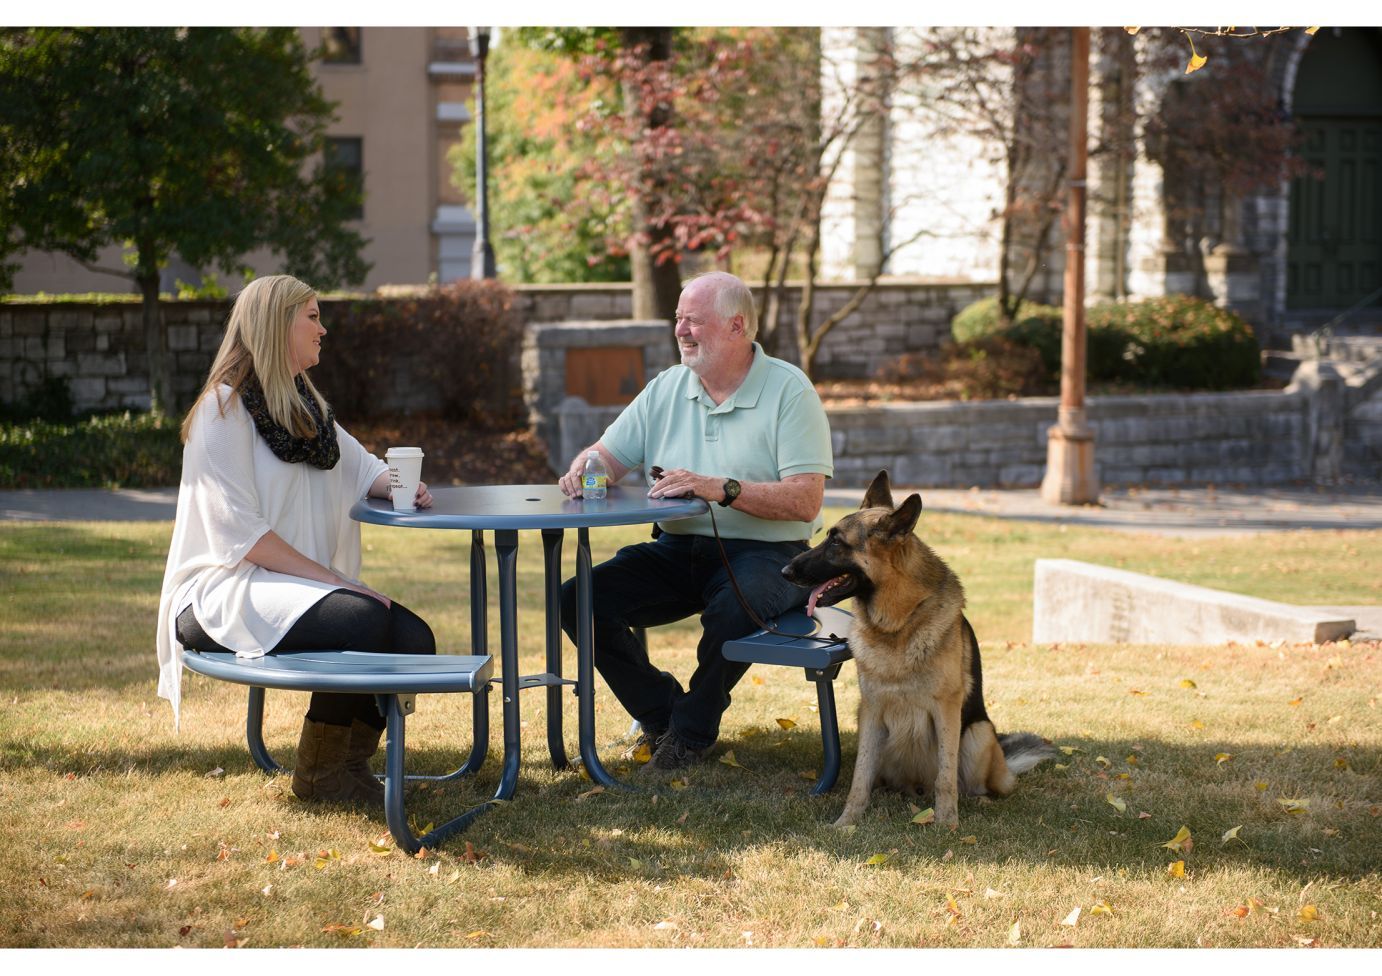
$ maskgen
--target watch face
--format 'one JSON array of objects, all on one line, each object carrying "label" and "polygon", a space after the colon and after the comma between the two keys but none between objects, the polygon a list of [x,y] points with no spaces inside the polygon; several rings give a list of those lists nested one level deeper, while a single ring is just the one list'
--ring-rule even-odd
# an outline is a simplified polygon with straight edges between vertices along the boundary
[{"label": "watch face", "polygon": [[727,506],[735,500],[739,496],[741,489],[740,483],[734,479],[728,479],[724,482],[723,489],[725,496],[724,500],[720,504],[723,506]]}]

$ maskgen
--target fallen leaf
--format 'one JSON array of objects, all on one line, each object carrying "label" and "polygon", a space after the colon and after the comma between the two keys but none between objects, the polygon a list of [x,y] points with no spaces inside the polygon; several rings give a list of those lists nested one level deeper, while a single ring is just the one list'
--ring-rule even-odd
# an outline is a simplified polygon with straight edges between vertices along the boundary
[{"label": "fallen leaf", "polygon": [[1205,728],[1205,724],[1200,720],[1196,719],[1189,722],[1189,727],[1194,730],[1202,730]]},{"label": "fallen leaf", "polygon": [[1319,920],[1319,913],[1315,905],[1311,904],[1306,904],[1299,909],[1298,916],[1299,920],[1303,922],[1312,922]]},{"label": "fallen leaf", "polygon": [[1193,848],[1193,842],[1189,828],[1183,825],[1171,840],[1160,845],[1165,848],[1174,852],[1185,853],[1189,853]]},{"label": "fallen leaf", "polygon": [[1064,926],[1073,927],[1077,926],[1081,911],[1081,907],[1077,906],[1059,923]]},{"label": "fallen leaf", "polygon": [[1339,832],[1338,828],[1322,828],[1323,835],[1327,837],[1333,837],[1338,836]]},{"label": "fallen leaf", "polygon": [[654,930],[676,930],[680,927],[676,923],[669,920],[663,920],[653,926]]},{"label": "fallen leaf", "polygon": [[959,840],[961,844],[970,845],[977,845],[977,835],[968,835],[960,838]]},{"label": "fallen leaf", "polygon": [[1139,765],[1139,760],[1137,756],[1130,754],[1125,759],[1125,763],[1129,765]]},{"label": "fallen leaf", "polygon": [[1129,694],[1135,696],[1146,696],[1149,694],[1147,692],[1137,689],[1129,689]]},{"label": "fallen leaf", "polygon": [[988,886],[983,894],[984,899],[990,899],[1004,897],[1004,893],[998,891]]},{"label": "fallen leaf", "polygon": [[265,858],[265,862],[271,864],[279,861],[280,857],[276,849],[271,849],[267,856]]},{"label": "fallen leaf", "polygon": [[219,766],[204,774],[204,778],[216,778],[224,775],[225,770]]},{"label": "fallen leaf", "polygon": [[1216,763],[1221,765],[1226,762],[1232,761],[1234,758],[1233,754],[1224,752],[1216,753],[1215,758]]},{"label": "fallen leaf", "polygon": [[1192,689],[1198,688],[1196,682],[1191,679],[1186,678],[1181,680],[1179,684],[1181,688]]},{"label": "fallen leaf", "polygon": [[1081,752],[1083,751],[1080,747],[1074,746],[1059,746],[1060,750],[1064,755],[1069,756],[1077,752]]},{"label": "fallen leaf", "polygon": [[470,932],[465,935],[465,939],[473,941],[491,935],[488,931],[482,929],[480,930],[475,930]]},{"label": "fallen leaf", "polygon": [[1309,799],[1289,798],[1278,798],[1278,802],[1286,813],[1294,815],[1302,814],[1309,810],[1310,803]]},{"label": "fallen leaf", "polygon": [[1268,789],[1269,785],[1268,781],[1256,781],[1254,785],[1255,790],[1262,793]]},{"label": "fallen leaf", "polygon": [[1234,916],[1240,918],[1246,917],[1250,912],[1250,908],[1245,904],[1241,904],[1231,909],[1229,913]]},{"label": "fallen leaf", "polygon": [[644,862],[637,858],[630,856],[626,859],[633,870],[641,870],[644,866]]},{"label": "fallen leaf", "polygon": [[1111,793],[1106,793],[1105,798],[1106,802],[1114,808],[1120,814],[1126,812],[1126,802],[1121,799],[1116,797]]},{"label": "fallen leaf", "polygon": [[363,930],[361,927],[341,924],[337,923],[330,923],[320,930],[325,933],[333,933],[348,937],[360,935]]},{"label": "fallen leaf", "polygon": [[645,764],[651,761],[652,755],[652,750],[651,743],[644,741],[637,746],[631,757],[637,762],[641,764]]},{"label": "fallen leaf", "polygon": [[867,859],[864,863],[871,866],[877,866],[883,864],[889,859],[889,855],[884,853],[876,853]]},{"label": "fallen leaf", "polygon": [[761,685],[765,684],[765,680],[760,676],[755,675],[751,677],[752,683],[756,685]]},{"label": "fallen leaf", "polygon": [[933,808],[927,808],[919,812],[911,818],[911,823],[923,825],[933,823],[935,819],[935,813]]},{"label": "fallen leaf", "polygon": [[1231,840],[1239,839],[1239,832],[1242,828],[1243,825],[1238,825],[1224,832],[1221,838],[1221,844],[1225,844]]},{"label": "fallen leaf", "polygon": [[1295,940],[1298,945],[1304,947],[1313,947],[1317,945],[1317,940],[1313,938],[1296,936]]},{"label": "fallen leaf", "polygon": [[727,750],[719,759],[720,763],[734,768],[743,769],[747,771],[747,767],[742,766],[737,760],[733,750]]},{"label": "fallen leaf", "polygon": [[1303,695],[1287,702],[1288,705],[1292,707],[1297,707],[1301,705],[1303,700]]},{"label": "fallen leaf", "polygon": [[1089,911],[1091,915],[1113,915],[1113,908],[1106,900],[1102,900],[1092,905]]},{"label": "fallen leaf", "polygon": [[1009,930],[1008,939],[1008,943],[1013,946],[1019,945],[1021,940],[1021,932],[1020,921],[1015,921]]},{"label": "fallen leaf", "polygon": [[787,718],[777,718],[776,721],[781,728],[785,730],[789,730],[795,728],[797,724],[793,719]]},{"label": "fallen leaf", "polygon": [[1333,764],[1336,769],[1345,770],[1349,769],[1349,765],[1346,759],[1342,757],[1336,757]]},{"label": "fallen leaf", "polygon": [[1148,812],[1144,811],[1140,811],[1138,815],[1138,819],[1141,820],[1150,819],[1152,815]]},{"label": "fallen leaf", "polygon": [[689,788],[689,778],[682,778],[670,780],[668,785],[675,790],[683,790]]},{"label": "fallen leaf", "polygon": [[1170,877],[1177,878],[1184,878],[1185,874],[1183,860],[1178,860],[1168,865],[1168,873]]},{"label": "fallen leaf", "polygon": [[1095,763],[1108,768],[1112,763],[1105,757],[1101,755],[1095,757]]},{"label": "fallen leaf", "polygon": [[578,801],[586,799],[590,797],[602,794],[605,792],[605,787],[601,785],[597,785],[589,790],[579,794],[576,798]]}]

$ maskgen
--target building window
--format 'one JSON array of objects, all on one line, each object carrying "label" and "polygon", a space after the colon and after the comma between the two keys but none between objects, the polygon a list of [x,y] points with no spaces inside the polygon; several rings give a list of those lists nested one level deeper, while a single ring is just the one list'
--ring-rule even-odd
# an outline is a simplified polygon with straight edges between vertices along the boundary
[{"label": "building window", "polygon": [[361,27],[328,27],[322,29],[322,58],[325,63],[338,64],[361,64]]},{"label": "building window", "polygon": [[359,137],[328,137],[326,141],[325,162],[326,170],[355,194],[357,202],[348,215],[353,219],[361,219],[363,215],[364,183],[363,156],[363,140]]}]

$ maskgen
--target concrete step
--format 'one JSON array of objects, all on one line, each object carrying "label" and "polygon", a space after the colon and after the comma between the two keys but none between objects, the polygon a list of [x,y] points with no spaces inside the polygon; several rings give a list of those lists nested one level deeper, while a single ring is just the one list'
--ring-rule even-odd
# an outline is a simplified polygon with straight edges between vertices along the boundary
[{"label": "concrete step", "polygon": [[1319,643],[1348,637],[1358,630],[1355,620],[1332,609],[1295,606],[1088,563],[1064,559],[1038,559],[1035,568],[1033,635],[1034,643],[1064,642],[1203,645],[1283,640],[1289,643]]}]

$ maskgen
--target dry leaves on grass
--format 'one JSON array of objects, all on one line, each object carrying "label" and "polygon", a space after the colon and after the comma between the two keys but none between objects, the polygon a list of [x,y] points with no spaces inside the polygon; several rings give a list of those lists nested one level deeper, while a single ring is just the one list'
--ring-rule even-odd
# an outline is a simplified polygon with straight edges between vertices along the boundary
[{"label": "dry leaves on grass", "polygon": [[1160,845],[1170,851],[1187,854],[1192,850],[1194,845],[1191,833],[1188,827],[1183,825],[1172,839]]}]

